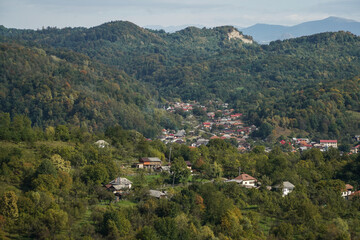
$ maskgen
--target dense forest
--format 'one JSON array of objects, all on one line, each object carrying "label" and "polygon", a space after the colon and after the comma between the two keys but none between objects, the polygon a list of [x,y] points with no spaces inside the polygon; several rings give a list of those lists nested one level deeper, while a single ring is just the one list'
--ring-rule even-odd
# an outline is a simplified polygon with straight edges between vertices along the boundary
[{"label": "dense forest", "polygon": [[[13,87],[7,79],[14,79],[21,85],[29,72],[36,75],[36,67],[44,73],[43,79],[54,73],[52,69],[40,69],[45,67],[44,62],[40,66],[33,66],[45,60],[54,67],[69,68],[66,73],[56,70],[57,79],[72,78],[56,86],[66,90],[66,82],[74,81],[81,90],[88,91],[76,107],[86,109],[76,112],[85,112],[80,115],[58,106],[54,116],[48,116],[46,112],[39,113],[40,109],[24,109],[36,107],[30,99],[22,99],[22,107],[18,100],[9,104],[9,92],[3,90],[2,111],[12,113],[26,113],[37,126],[46,126],[54,121],[61,124],[70,120],[74,124],[84,122],[95,129],[115,123],[120,123],[126,129],[135,129],[152,138],[161,127],[176,128],[181,120],[173,116],[167,116],[156,109],[166,100],[175,99],[205,101],[217,99],[230,103],[233,108],[242,113],[249,122],[257,125],[270,124],[274,130],[274,136],[282,129],[289,129],[299,135],[310,136],[316,139],[323,138],[335,138],[347,142],[355,134],[359,134],[359,114],[360,38],[348,32],[325,33],[282,41],[273,42],[268,45],[259,45],[248,36],[244,36],[231,26],[218,27],[210,29],[190,27],[172,34],[161,31],[143,29],[129,22],[116,21],[91,28],[48,28],[36,31],[11,29],[0,27],[0,41],[4,43],[2,58],[3,64],[2,71],[9,69],[8,64],[22,62],[20,67],[27,62],[21,51],[28,51],[28,57],[33,54],[38,61],[27,60],[28,64],[35,68],[34,72],[28,67],[16,74],[12,71],[1,72],[2,88],[8,89]],[[96,101],[99,106],[90,110],[85,107],[96,105],[88,101]],[[34,87],[27,90],[33,96],[38,89]],[[18,57],[9,59],[5,54],[18,55]],[[63,94],[63,98],[75,89],[67,89],[68,93]],[[34,53],[42,51],[45,55]],[[19,50],[10,46],[18,46]],[[93,97],[85,97],[90,93]],[[45,107],[51,109],[54,105]]]},{"label": "dense forest", "polygon": [[[103,133],[94,134],[83,128],[67,125],[57,125],[43,130],[32,126],[30,119],[23,115],[16,115],[12,120],[9,114],[0,114],[0,235],[3,239],[207,239],[358,239],[360,235],[360,197],[347,200],[341,197],[341,192],[347,182],[357,188],[359,184],[360,155],[343,155],[335,148],[323,153],[316,148],[300,153],[283,152],[278,146],[268,154],[261,145],[242,155],[229,142],[219,139],[211,140],[208,145],[195,148],[177,144],[172,144],[172,172],[176,174],[176,178],[166,172],[155,174],[144,170],[129,168],[142,156],[157,156],[165,162],[171,150],[160,141],[148,141],[140,134],[132,130],[125,130],[119,126],[110,127]],[[133,182],[133,187],[123,200],[114,203],[114,195],[102,186],[118,176],[127,177]],[[237,176],[240,165],[242,170],[261,181],[261,187],[249,189],[242,187],[235,183],[225,183],[222,177],[231,178]],[[291,181],[296,189],[284,198],[280,192],[265,188],[284,181]],[[162,189],[167,191],[168,197],[161,199],[148,196],[149,189]],[[103,149],[94,144],[100,138],[111,144]],[[190,161],[196,174],[191,177],[184,161]],[[175,187],[169,185],[175,180]]]},{"label": "dense forest", "polygon": [[13,43],[0,43],[0,64],[1,88],[0,105],[1,111],[10,113],[12,117],[20,113],[26,114],[31,120],[34,126],[43,127],[59,124],[70,124],[86,128],[92,131],[103,130],[108,126],[120,123],[124,128],[137,130],[148,136],[154,137],[162,127],[168,127],[175,128],[180,121],[179,116],[175,116],[155,107],[158,100],[158,94],[123,72],[109,67],[103,64],[91,61],[87,56],[70,51],[49,49],[45,50],[34,47],[27,47]]}]

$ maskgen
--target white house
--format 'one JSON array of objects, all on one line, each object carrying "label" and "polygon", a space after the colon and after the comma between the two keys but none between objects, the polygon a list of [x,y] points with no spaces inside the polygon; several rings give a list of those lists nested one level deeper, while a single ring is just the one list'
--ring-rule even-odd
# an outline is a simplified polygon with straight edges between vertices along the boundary
[{"label": "white house", "polygon": [[346,183],[345,188],[344,190],[343,188],[341,193],[343,198],[348,199],[348,197],[353,193],[352,189],[353,191],[353,186],[349,184],[347,184]]},{"label": "white house", "polygon": [[360,144],[356,146],[351,148],[350,151],[351,153],[356,154],[360,152]]},{"label": "white house", "polygon": [[292,192],[295,187],[293,184],[287,181],[283,181],[285,182],[278,184],[273,187],[274,188],[278,190],[282,190],[282,194],[283,196],[287,196],[290,192]]},{"label": "white house", "polygon": [[337,140],[320,140],[320,145],[325,148],[334,147],[332,148],[337,148]]},{"label": "white house", "polygon": [[97,145],[99,148],[104,148],[110,145],[109,143],[103,140],[99,140],[93,144]]},{"label": "white house", "polygon": [[247,188],[254,188],[256,185],[257,179],[247,174],[244,173],[235,178],[230,180],[225,181],[228,182],[234,182],[238,183],[242,186],[246,187]]}]

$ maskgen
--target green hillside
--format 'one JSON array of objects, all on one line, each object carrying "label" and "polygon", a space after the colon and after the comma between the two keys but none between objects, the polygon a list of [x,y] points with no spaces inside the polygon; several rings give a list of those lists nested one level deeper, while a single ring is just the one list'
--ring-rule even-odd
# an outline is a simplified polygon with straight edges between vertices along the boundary
[{"label": "green hillside", "polygon": [[[358,76],[360,76],[360,38],[348,32],[325,33],[283,41],[272,42],[268,45],[259,45],[255,43],[246,43],[238,38],[229,38],[230,33],[237,33],[234,27],[228,26],[209,29],[192,27],[170,34],[163,31],[154,31],[141,28],[129,22],[117,21],[90,28],[67,28],[63,29],[49,28],[37,31],[0,28],[2,42],[17,41],[27,46],[43,48],[68,49],[85,55],[91,59],[122,71],[139,83],[147,84],[158,91],[160,97],[169,100],[175,99],[206,101],[212,99],[219,99],[228,103],[238,111],[245,113],[247,120],[258,125],[267,122],[275,127],[280,124],[278,118],[284,118],[282,125],[287,128],[304,130],[315,137],[334,137],[339,138],[343,135],[352,135],[358,132],[358,128],[347,114],[348,110],[359,112]],[[327,92],[337,91],[338,97],[323,94],[323,90]],[[313,94],[317,89],[324,99],[318,100],[319,96]],[[320,117],[313,117],[315,113],[320,113]],[[302,93],[306,99],[298,98]],[[355,86],[344,89],[343,86]],[[243,36],[248,41],[251,37]],[[323,127],[319,122],[326,122]]]},{"label": "green hillside", "polygon": [[27,114],[35,126],[43,127],[48,125],[67,124],[87,128],[93,131],[102,130],[109,126],[119,124],[126,129],[134,129],[143,133],[147,136],[152,137],[159,131],[161,122],[165,122],[175,127],[176,122],[174,118],[165,112],[154,107],[158,95],[156,91],[145,86],[123,72],[92,61],[88,56],[66,50],[46,50],[34,47],[26,47],[18,44],[8,43],[0,43],[0,60],[1,92],[0,101],[1,111],[11,113],[12,117],[18,114]]}]

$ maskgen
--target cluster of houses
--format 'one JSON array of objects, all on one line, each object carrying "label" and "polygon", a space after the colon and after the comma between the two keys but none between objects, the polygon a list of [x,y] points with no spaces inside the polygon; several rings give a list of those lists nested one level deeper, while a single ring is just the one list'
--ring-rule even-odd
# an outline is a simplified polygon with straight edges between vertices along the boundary
[{"label": "cluster of houses", "polygon": [[[233,179],[228,180],[224,181],[227,183],[232,182],[234,182],[245,188],[258,188],[262,185],[261,184],[257,179],[245,173],[240,174],[240,175]],[[269,190],[273,190],[282,192],[282,197],[286,196],[290,193],[295,189],[295,187],[292,183],[288,181],[284,181],[284,182],[277,184],[273,186],[267,186],[265,187]],[[346,184],[344,189],[341,189],[341,196],[346,199],[350,200],[355,197],[360,197],[360,190],[358,191],[353,191],[354,187],[349,184]]]},{"label": "cluster of houses", "polygon": [[[126,178],[118,177],[104,186],[107,190],[113,192],[116,201],[117,201],[128,195],[132,186],[132,182]],[[240,175],[234,178],[229,180],[225,180],[225,183],[232,183],[230,182],[236,183],[243,187],[248,188],[258,188],[262,185],[257,179],[245,173],[241,173]],[[289,181],[285,181],[280,183],[273,186],[265,186],[269,190],[273,190],[281,192],[283,197],[284,197],[291,193],[296,187]],[[344,189],[341,189],[341,196],[346,199],[350,200],[355,197],[360,197],[360,191],[353,191],[354,187],[349,184],[346,184]],[[149,190],[148,194],[150,197],[161,198],[167,198],[169,194],[165,191],[154,190]]]},{"label": "cluster of houses", "polygon": [[[117,178],[113,180],[107,184],[104,185],[105,189],[112,192],[114,194],[115,200],[116,201],[120,201],[118,200],[122,199],[129,194],[132,186],[132,182],[126,178],[118,177]],[[167,198],[167,192],[165,191],[153,190],[149,190],[148,195],[152,197],[159,198]]]},{"label": "cluster of houses", "polygon": [[[162,172],[166,172],[170,173],[171,162],[166,165],[162,165],[162,160],[156,157],[144,157],[140,159],[139,163],[137,163],[136,162],[135,167],[141,169],[146,169],[152,171]],[[188,169],[192,172],[192,165],[190,161],[185,161],[186,164]]]},{"label": "cluster of houses", "polygon": [[337,140],[320,140],[320,143],[312,141],[307,138],[293,138],[292,141],[288,141],[282,140],[281,139],[280,144],[284,145],[288,144],[292,146],[293,152],[294,152],[298,150],[303,151],[313,148],[318,148],[322,151],[326,151],[330,148],[338,148],[338,144]]},{"label": "cluster of houses", "polygon": [[[293,137],[292,142],[288,142],[293,146],[294,151],[297,146],[299,150],[304,151],[313,148],[318,148],[322,151],[327,151],[330,147],[334,148],[338,148],[338,144],[337,140],[320,140],[320,143],[312,141],[307,138],[294,138]],[[286,141],[283,140],[279,142],[282,144],[286,144]]]},{"label": "cluster of houses", "polygon": [[161,135],[157,138],[166,144],[171,143],[185,144],[186,142],[186,131],[182,129],[183,130],[174,131],[176,130],[171,130],[163,129]]},{"label": "cluster of houses", "polygon": [[[207,120],[193,127],[196,129],[211,136],[211,137],[206,138],[194,135],[195,130],[188,132],[188,137],[185,130],[180,130],[176,132],[171,130],[163,129],[161,134],[158,138],[165,143],[172,143],[187,144],[193,147],[198,147],[202,145],[206,145],[210,140],[215,138],[228,139],[234,139],[238,144],[238,149],[241,151],[245,151],[250,150],[250,146],[246,141],[251,133],[257,129],[255,125],[247,126],[241,120],[243,114],[234,112],[234,109],[228,109],[229,103],[220,103],[215,101],[213,102],[209,102],[209,106],[203,106],[196,102],[182,103],[183,102],[169,103],[169,105],[166,109],[171,112],[181,108],[185,112],[189,112],[193,110],[194,106],[200,108],[206,112],[207,116]],[[219,109],[214,111],[208,111],[208,109]]]},{"label": "cluster of houses", "polygon": [[[293,138],[291,142],[287,142],[284,140],[280,141],[281,144],[289,144],[293,147],[293,151],[297,151],[295,150],[298,149],[301,151],[304,151],[313,148],[318,148],[322,151],[326,151],[330,148],[338,148],[338,141],[336,140],[321,140],[317,142],[312,141],[307,138]],[[350,149],[350,154],[355,154],[360,152],[360,144],[358,144]],[[359,142],[360,140],[360,135],[355,135],[355,140]]]},{"label": "cluster of houses", "polygon": [[184,112],[188,112],[193,110],[193,106],[194,107],[196,106],[204,109],[205,108],[206,110],[206,107],[199,104],[195,101],[193,101],[188,103],[178,102],[173,102],[175,103],[169,102],[167,107],[165,107],[166,110],[170,112],[173,112],[179,109],[183,110]]},{"label": "cluster of houses", "polygon": [[[230,182],[234,182],[239,184],[241,186],[247,188],[259,188],[261,184],[257,179],[245,173],[243,173],[233,179],[228,180],[224,181],[227,183]],[[274,186],[269,186],[265,187],[269,190],[273,189],[282,192],[282,196],[286,196],[294,190],[295,186],[291,183],[289,181],[285,181],[281,183]]]}]

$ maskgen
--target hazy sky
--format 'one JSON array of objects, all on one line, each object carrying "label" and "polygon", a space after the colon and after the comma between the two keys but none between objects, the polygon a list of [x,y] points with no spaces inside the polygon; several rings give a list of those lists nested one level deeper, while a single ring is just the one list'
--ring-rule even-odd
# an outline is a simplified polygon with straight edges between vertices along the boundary
[{"label": "hazy sky", "polygon": [[233,25],[245,27],[258,23],[293,25],[306,21],[323,19],[332,16],[341,17],[360,21],[360,0],[235,0],[130,0],[0,0],[0,25],[7,27],[36,29],[49,26],[60,28],[82,26],[89,27],[99,25],[105,22],[116,20],[128,20],[140,26],[153,25],[169,26],[173,25],[196,24],[208,26]]}]

